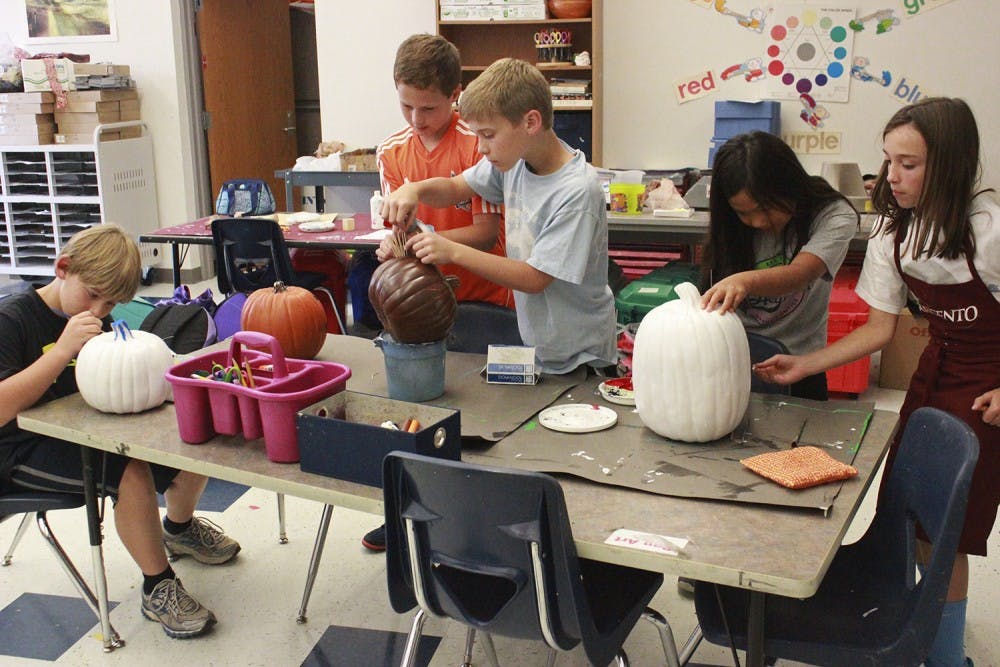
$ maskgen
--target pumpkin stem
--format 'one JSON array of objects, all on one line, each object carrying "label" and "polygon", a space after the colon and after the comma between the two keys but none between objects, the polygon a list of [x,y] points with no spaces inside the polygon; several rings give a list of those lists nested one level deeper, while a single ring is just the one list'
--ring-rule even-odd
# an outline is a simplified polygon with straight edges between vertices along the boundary
[{"label": "pumpkin stem", "polygon": [[685,282],[677,285],[674,289],[676,295],[688,305],[693,308],[700,308],[700,300],[701,294],[695,285],[689,282]]},{"label": "pumpkin stem", "polygon": [[116,340],[120,337],[124,341],[128,338],[132,338],[133,336],[129,326],[125,320],[122,319],[112,322],[112,329],[114,332],[114,340]]},{"label": "pumpkin stem", "polygon": [[283,281],[277,281],[273,284],[273,288],[276,293],[284,292],[287,288]]}]

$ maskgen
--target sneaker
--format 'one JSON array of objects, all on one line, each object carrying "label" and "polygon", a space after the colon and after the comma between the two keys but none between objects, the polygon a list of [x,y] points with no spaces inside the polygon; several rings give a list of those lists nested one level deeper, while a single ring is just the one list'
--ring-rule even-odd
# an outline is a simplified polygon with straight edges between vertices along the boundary
[{"label": "sneaker", "polygon": [[367,533],[362,539],[362,545],[370,550],[378,552],[385,551],[386,547],[386,535],[385,524]]},{"label": "sneaker", "polygon": [[213,612],[206,608],[186,591],[178,578],[160,581],[149,595],[142,593],[141,612],[147,619],[159,622],[168,637],[182,639],[197,636],[207,631],[217,622]]},{"label": "sneaker", "polygon": [[206,519],[195,516],[187,530],[179,534],[174,535],[164,531],[164,544],[170,560],[175,560],[181,556],[189,555],[199,562],[207,564],[219,564],[224,563],[235,557],[241,548],[238,542],[226,536],[218,526]]},{"label": "sneaker", "polygon": [[694,580],[684,577],[678,577],[677,585],[678,591],[680,594],[686,597],[692,597],[694,594]]}]

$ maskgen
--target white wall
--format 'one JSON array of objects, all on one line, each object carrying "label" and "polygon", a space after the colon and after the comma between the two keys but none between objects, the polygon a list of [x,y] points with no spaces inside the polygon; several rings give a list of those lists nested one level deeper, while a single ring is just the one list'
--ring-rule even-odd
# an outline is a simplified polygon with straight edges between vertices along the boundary
[{"label": "white wall", "polygon": [[[738,27],[734,19],[684,0],[605,0],[604,51],[604,166],[650,168],[705,167],[713,129],[714,101],[746,94],[748,85],[730,79],[715,95],[679,105],[671,91],[675,79],[710,68],[717,73],[729,65],[763,53],[767,38]],[[316,11],[324,138],[340,139],[355,146],[372,145],[401,125],[391,79],[391,64],[397,44],[410,33],[436,31],[433,0],[370,0],[364,3],[317,0]],[[904,21],[887,34],[875,35],[870,29],[855,36],[853,55],[867,55],[874,63],[920,84],[923,91],[966,98],[976,113],[983,141],[984,183],[1000,185],[1000,127],[993,112],[1000,104],[994,69],[1000,61],[1000,42],[994,35],[1000,20],[1000,3],[995,0],[956,0]],[[865,171],[879,167],[881,126],[901,106],[879,86],[854,84],[848,104],[827,104],[832,114],[824,129],[843,134],[841,155],[801,156],[807,170],[818,174],[824,161],[857,161]],[[859,16],[887,7],[898,7],[896,14],[902,17],[901,0],[806,0],[796,4],[856,8]],[[799,102],[783,102],[783,128],[809,131],[798,118]],[[767,3],[762,0],[729,0],[727,8],[744,12]]]},{"label": "white wall", "polygon": [[187,121],[186,101],[186,83],[183,79],[182,55],[175,47],[175,41],[179,41],[179,0],[120,0],[115,3],[118,40],[111,42],[70,42],[35,44],[26,44],[27,26],[23,0],[4,0],[0,5],[0,29],[9,33],[13,42],[33,54],[60,51],[90,54],[92,62],[110,62],[129,65],[140,95],[140,116],[147,124],[153,140],[160,226],[180,224],[203,214],[195,200],[196,189],[190,181],[192,158],[191,137],[193,132]]}]

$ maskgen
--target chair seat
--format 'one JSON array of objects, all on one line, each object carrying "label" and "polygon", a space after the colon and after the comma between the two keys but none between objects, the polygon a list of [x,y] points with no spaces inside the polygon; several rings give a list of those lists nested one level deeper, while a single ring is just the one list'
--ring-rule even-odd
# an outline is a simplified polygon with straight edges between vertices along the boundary
[{"label": "chair seat", "polygon": [[82,494],[44,492],[26,490],[18,491],[0,494],[0,516],[4,516],[29,512],[43,512],[54,510],[79,508],[84,505],[85,499]]}]

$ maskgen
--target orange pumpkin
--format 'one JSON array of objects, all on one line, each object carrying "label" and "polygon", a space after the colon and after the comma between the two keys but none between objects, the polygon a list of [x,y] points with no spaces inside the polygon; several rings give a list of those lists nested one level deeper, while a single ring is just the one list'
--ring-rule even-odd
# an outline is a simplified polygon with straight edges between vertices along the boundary
[{"label": "orange pumpkin", "polygon": [[241,329],[269,334],[278,340],[286,357],[302,359],[313,359],[324,343],[326,334],[326,316],[321,303],[306,289],[286,285],[281,281],[274,283],[273,288],[263,288],[252,292],[246,301],[240,317]]},{"label": "orange pumpkin", "polygon": [[386,260],[373,273],[369,286],[369,298],[378,318],[393,339],[400,343],[413,344],[437,341],[446,337],[454,322],[457,305],[453,290],[436,266],[424,264],[414,257],[407,256]]}]

